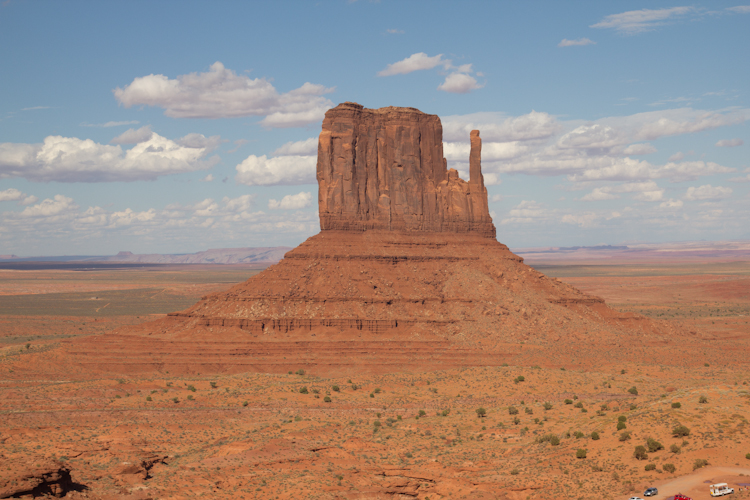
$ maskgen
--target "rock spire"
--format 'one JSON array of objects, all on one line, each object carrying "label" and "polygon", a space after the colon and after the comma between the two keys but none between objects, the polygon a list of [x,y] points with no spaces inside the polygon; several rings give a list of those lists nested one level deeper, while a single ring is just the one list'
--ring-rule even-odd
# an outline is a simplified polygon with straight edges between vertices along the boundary
[{"label": "rock spire", "polygon": [[470,181],[461,180],[455,169],[448,170],[443,154],[442,127],[439,117],[424,113],[414,108],[388,107],[377,109],[365,109],[359,104],[346,102],[326,112],[318,147],[317,178],[319,185],[319,211],[322,230],[344,230],[359,231],[371,229],[442,232],[470,232],[495,239],[496,231],[488,211],[487,196],[480,165],[481,143],[478,131],[471,131]]}]

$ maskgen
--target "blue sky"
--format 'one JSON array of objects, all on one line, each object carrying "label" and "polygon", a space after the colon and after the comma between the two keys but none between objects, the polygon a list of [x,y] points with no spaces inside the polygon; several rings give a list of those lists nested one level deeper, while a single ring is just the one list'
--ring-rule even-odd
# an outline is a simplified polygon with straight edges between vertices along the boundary
[{"label": "blue sky", "polygon": [[0,4],[0,216],[0,254],[35,255],[191,252],[220,247],[295,245],[318,231],[315,159],[317,138],[325,109],[350,100],[368,107],[410,106],[442,117],[447,162],[466,177],[469,131],[478,127],[484,140],[483,166],[499,240],[514,248],[750,238],[749,69],[750,5],[719,1],[695,4],[656,2],[345,2],[40,2],[7,0]]}]

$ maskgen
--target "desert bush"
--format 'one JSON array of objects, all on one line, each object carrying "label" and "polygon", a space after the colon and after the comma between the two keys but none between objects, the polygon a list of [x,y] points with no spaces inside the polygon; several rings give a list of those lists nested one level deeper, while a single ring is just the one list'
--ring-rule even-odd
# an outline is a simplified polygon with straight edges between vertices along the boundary
[{"label": "desert bush", "polygon": [[578,402],[573,406],[576,408],[583,408],[583,403],[579,401],[580,402]]},{"label": "desert bush", "polygon": [[427,413],[423,410],[419,410],[418,415],[420,417],[424,417],[426,414]]},{"label": "desert bush", "polygon": [[192,392],[196,392],[197,389],[192,385],[188,385],[187,387],[187,391],[188,390]]},{"label": "desert bush", "polygon": [[146,399],[146,401],[150,401],[148,402],[152,401],[152,397],[151,396],[147,396]]},{"label": "desert bush", "polygon": [[609,404],[605,403],[601,405],[600,408],[601,411],[608,411],[609,409],[608,405]]},{"label": "desert bush", "polygon": [[379,427],[383,424],[378,420],[375,420],[373,423],[374,427]]},{"label": "desert bush", "polygon": [[680,453],[681,449],[678,445],[674,444],[673,443],[670,447],[670,452],[674,453],[675,454]]},{"label": "desert bush", "polygon": [[299,389],[299,393],[304,394],[308,394],[308,390],[306,386],[304,386]]},{"label": "desert bush", "polygon": [[217,382],[210,382],[211,389],[212,388],[214,389],[217,388]]},{"label": "desert bush", "polygon": [[648,458],[648,457],[645,446],[639,445],[635,447],[634,453],[634,457],[638,460],[644,460]]},{"label": "desert bush", "polygon": [[617,431],[622,430],[627,428],[627,426],[624,422],[620,421],[617,425]]},{"label": "desert bush", "polygon": [[247,407],[249,404],[249,402],[248,401],[244,401],[242,404],[243,407]]},{"label": "desert bush", "polygon": [[383,391],[379,388],[375,388],[373,392],[376,394],[378,394],[382,392]]},{"label": "desert bush", "polygon": [[574,435],[576,439],[580,439],[580,438],[584,437],[584,433],[580,431],[576,431],[575,433],[574,431]]},{"label": "desert bush", "polygon": [[195,399],[194,398],[192,395],[188,395],[187,399],[191,401]]},{"label": "desert bush", "polygon": [[315,394],[319,394],[320,392],[320,390],[318,389],[312,389],[312,393]]},{"label": "desert bush", "polygon": [[581,459],[582,459],[586,458],[587,454],[587,450],[583,449],[578,449],[576,452],[576,458]]},{"label": "desert bush", "polygon": [[745,456],[746,459],[750,460],[750,453],[747,453]]},{"label": "desert bush", "polygon": [[514,417],[513,422],[516,426],[517,425],[521,422],[520,418],[516,417]]},{"label": "desert bush", "polygon": [[600,438],[600,434],[599,436],[598,432],[595,431],[591,433],[591,439],[594,440],[599,440]]},{"label": "desert bush", "polygon": [[564,404],[568,405],[573,404],[573,401],[570,399],[565,399],[564,402]]},{"label": "desert bush", "polygon": [[487,412],[488,411],[484,408],[481,407],[475,410],[479,418],[486,416]]},{"label": "desert bush", "polygon": [[630,388],[626,391],[633,395],[638,395],[638,391],[636,387],[634,386]]},{"label": "desert bush", "polygon": [[374,393],[370,393],[370,398],[375,398],[375,394]]},{"label": "desert bush", "polygon": [[334,385],[333,387],[332,385],[332,390],[335,392],[340,392],[340,387],[338,385]]},{"label": "desert bush", "polygon": [[648,463],[650,464],[646,464],[645,469],[645,471],[651,471],[656,469],[656,465],[652,463]]},{"label": "desert bush", "polygon": [[706,396],[705,395],[701,395],[699,398],[699,402],[700,404],[704,404],[708,402],[708,400]]},{"label": "desert bush", "polygon": [[325,401],[323,402],[330,403],[332,400],[330,396],[325,396],[323,400]]},{"label": "desert bush", "polygon": [[681,437],[688,436],[690,433],[690,429],[683,425],[679,425],[675,427],[674,427],[672,431],[673,435],[677,437]]},{"label": "desert bush", "polygon": [[647,443],[648,451],[651,453],[655,452],[664,448],[662,444],[654,439],[650,437],[647,439]]},{"label": "desert bush", "polygon": [[554,435],[552,435],[549,441],[552,446],[557,446],[560,444],[560,440],[558,436]]},{"label": "desert bush", "polygon": [[302,376],[303,375],[306,373],[304,369],[298,369],[295,373],[298,375]]},{"label": "desert bush", "polygon": [[662,469],[666,472],[670,473],[674,473],[676,469],[674,465],[670,463],[665,463],[662,467]]},{"label": "desert bush", "polygon": [[693,470],[697,470],[698,469],[704,467],[708,465],[708,460],[706,459],[696,459],[693,465]]},{"label": "desert bush", "polygon": [[446,409],[441,412],[441,416],[446,417],[449,415],[450,411],[449,409]]},{"label": "desert bush", "polygon": [[521,375],[518,375],[514,381],[516,383],[523,382],[525,381],[525,377]]},{"label": "desert bush", "polygon": [[351,385],[352,390],[358,390],[360,387],[358,385],[354,384]]},{"label": "desert bush", "polygon": [[526,407],[525,409],[525,413],[528,414],[533,414],[533,409],[529,407]]},{"label": "desert bush", "polygon": [[298,422],[303,420],[301,416],[299,415],[298,415],[294,417],[294,421],[297,422]]},{"label": "desert bush", "polygon": [[682,408],[681,407],[681,403],[679,402],[674,402],[671,404],[671,408],[676,409]]},{"label": "desert bush", "polygon": [[510,471],[511,476],[512,475],[517,475],[519,474],[519,470],[516,468],[515,468]]},{"label": "desert bush", "polygon": [[549,402],[545,402],[543,406],[544,410],[551,410],[553,407],[553,405]]},{"label": "desert bush", "polygon": [[174,397],[173,400],[174,403],[179,403],[179,401],[178,397]]},{"label": "desert bush", "polygon": [[519,411],[518,410],[518,409],[512,406],[511,405],[508,409],[509,414],[512,415],[517,415]]},{"label": "desert bush", "polygon": [[627,417],[625,415],[622,415],[618,416],[618,422],[623,422],[623,423],[627,421]]}]

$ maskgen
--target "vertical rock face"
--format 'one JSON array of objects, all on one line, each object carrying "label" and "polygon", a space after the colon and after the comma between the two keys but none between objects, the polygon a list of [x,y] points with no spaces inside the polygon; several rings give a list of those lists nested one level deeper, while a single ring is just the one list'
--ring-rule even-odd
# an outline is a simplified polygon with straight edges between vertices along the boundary
[{"label": "vertical rock face", "polygon": [[368,229],[445,232],[471,232],[495,239],[496,231],[488,212],[487,193],[481,172],[481,141],[478,130],[471,133],[470,182],[460,179],[456,170],[448,170],[443,155],[441,121],[436,115],[429,115],[413,108],[387,107],[373,110],[354,103],[344,103],[326,112],[318,147],[317,179],[319,184],[319,211],[322,230],[345,230],[360,231]]}]

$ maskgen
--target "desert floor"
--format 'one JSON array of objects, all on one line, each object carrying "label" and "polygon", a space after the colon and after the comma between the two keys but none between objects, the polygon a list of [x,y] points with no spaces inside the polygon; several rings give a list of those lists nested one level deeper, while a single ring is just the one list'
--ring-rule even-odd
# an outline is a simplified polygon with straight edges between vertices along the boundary
[{"label": "desert floor", "polygon": [[[735,498],[745,498],[750,481],[750,371],[746,365],[725,362],[747,348],[750,330],[750,262],[731,263],[582,266],[535,266],[541,271],[605,299],[609,305],[699,331],[709,356],[703,356],[700,341],[690,345],[690,362],[653,366],[635,360],[616,366],[579,363],[570,367],[509,366],[324,378],[312,373],[171,376],[167,373],[132,376],[94,374],[74,377],[62,370],[53,377],[39,365],[66,339],[104,333],[120,326],[140,323],[191,305],[203,295],[226,288],[259,272],[237,266],[175,266],[167,268],[80,271],[52,270],[0,271],[0,497],[55,493],[72,498],[328,498],[511,499],[627,499],[657,485],[660,500],[680,492],[696,499],[709,499],[708,484],[723,481],[736,488]],[[646,448],[640,459],[634,456],[637,445]],[[709,346],[727,346],[724,352]]]}]

